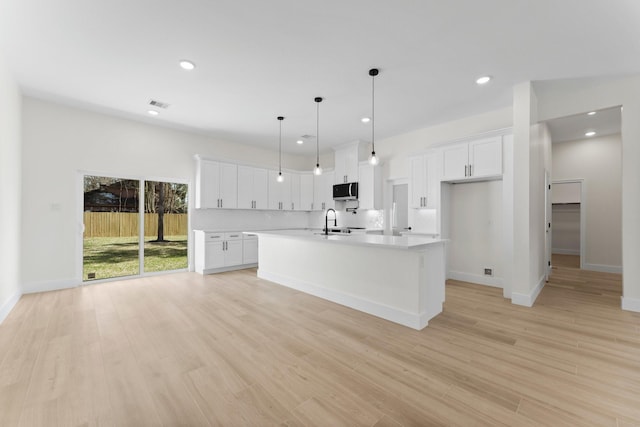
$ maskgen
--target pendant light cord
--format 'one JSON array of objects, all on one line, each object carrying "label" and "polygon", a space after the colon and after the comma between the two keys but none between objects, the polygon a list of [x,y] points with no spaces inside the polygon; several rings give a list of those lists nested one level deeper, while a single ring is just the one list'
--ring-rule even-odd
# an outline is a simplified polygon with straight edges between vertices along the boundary
[{"label": "pendant light cord", "polygon": [[372,127],[371,131],[372,135],[372,152],[375,153],[375,77],[378,73],[378,69],[373,69],[369,72],[372,78],[372,106],[371,119]]},{"label": "pendant light cord", "polygon": [[281,148],[282,132],[282,119],[278,118],[279,120],[279,172],[281,175],[282,152]]},{"label": "pendant light cord", "polygon": [[321,99],[322,98],[316,98],[317,108],[317,127],[316,131],[317,153],[317,165],[319,165],[319,106]]}]

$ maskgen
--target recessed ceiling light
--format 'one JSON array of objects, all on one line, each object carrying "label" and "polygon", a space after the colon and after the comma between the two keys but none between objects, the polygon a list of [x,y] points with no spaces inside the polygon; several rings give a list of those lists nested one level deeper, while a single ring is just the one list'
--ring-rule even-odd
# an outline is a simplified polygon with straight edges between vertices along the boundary
[{"label": "recessed ceiling light", "polygon": [[489,82],[492,78],[491,76],[482,76],[477,79],[476,82],[479,85],[483,85]]},{"label": "recessed ceiling light", "polygon": [[180,67],[186,70],[192,70],[195,68],[195,64],[192,62],[188,60],[181,60],[179,63]]},{"label": "recessed ceiling light", "polygon": [[156,116],[159,115],[159,112],[154,110],[148,110],[148,114],[152,116]]},{"label": "recessed ceiling light", "polygon": [[295,142],[300,145],[301,145],[305,142],[301,139],[300,139]]},{"label": "recessed ceiling light", "polygon": [[590,111],[592,112],[588,112],[587,115],[592,116],[596,114],[596,111]]},{"label": "recessed ceiling light", "polygon": [[369,123],[371,120],[371,118],[367,117],[363,117],[362,119],[361,117],[361,122],[364,123]]},{"label": "recessed ceiling light", "polygon": [[590,132],[586,132],[585,135],[587,137],[591,137],[596,135],[596,132],[594,131],[588,131]]}]

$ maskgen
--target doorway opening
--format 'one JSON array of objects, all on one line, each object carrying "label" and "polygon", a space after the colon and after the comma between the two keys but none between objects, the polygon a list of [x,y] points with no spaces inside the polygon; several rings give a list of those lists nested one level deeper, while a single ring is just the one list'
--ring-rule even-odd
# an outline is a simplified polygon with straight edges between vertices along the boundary
[{"label": "doorway opening", "polygon": [[82,175],[83,195],[82,278],[84,282],[142,275],[142,274],[184,270],[188,268],[188,185],[184,183],[157,181],[149,181],[119,177],[96,175]]},{"label": "doorway opening", "polygon": [[622,293],[622,155],[621,110],[618,106],[550,120],[546,122],[551,138],[552,186],[551,203],[551,259],[552,267],[550,295],[555,285],[574,291],[577,300],[584,300],[586,293],[596,301],[619,304]]},{"label": "doorway opening", "polygon": [[552,183],[552,214],[551,218],[552,230],[552,264],[572,268],[582,268],[585,239],[582,235],[584,228],[586,209],[582,208],[583,180],[567,180],[565,181],[556,181]]}]

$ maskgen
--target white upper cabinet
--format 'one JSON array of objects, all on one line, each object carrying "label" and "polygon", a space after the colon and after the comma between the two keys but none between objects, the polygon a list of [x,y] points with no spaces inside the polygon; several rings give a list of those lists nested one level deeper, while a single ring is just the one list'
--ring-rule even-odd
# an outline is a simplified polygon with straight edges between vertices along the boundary
[{"label": "white upper cabinet", "polygon": [[325,172],[319,176],[314,176],[314,195],[313,210],[318,210],[323,211],[330,208],[335,208],[335,204],[333,200],[333,187],[335,174],[333,171],[329,172]]},{"label": "white upper cabinet", "polygon": [[290,173],[284,172],[282,173],[284,178],[283,182],[277,182],[279,171],[268,171],[268,208],[271,210],[291,210],[291,202],[292,198],[291,191],[292,190],[291,183],[292,181]]},{"label": "white upper cabinet", "polygon": [[294,209],[298,210],[310,211],[313,209],[314,197],[314,175],[311,173],[299,173],[300,183],[300,197],[299,208],[297,205]]},{"label": "white upper cabinet", "polygon": [[237,165],[233,164],[202,159],[198,159],[197,163],[196,184],[196,208],[237,208]]},{"label": "white upper cabinet", "polygon": [[360,163],[358,175],[359,176],[358,187],[358,205],[359,209],[383,209],[382,196],[382,182],[381,167],[368,164],[367,162]]},{"label": "white upper cabinet", "polygon": [[496,137],[492,138],[487,138],[473,141],[469,143],[470,168],[469,175],[472,177],[485,177],[502,175],[503,171],[502,158],[502,137]]},{"label": "white upper cabinet", "polygon": [[299,173],[291,173],[289,174],[291,181],[291,191],[290,210],[302,210],[300,205],[301,195],[301,179]]},{"label": "white upper cabinet", "polygon": [[468,177],[469,159],[468,153],[469,151],[469,143],[464,143],[462,144],[456,144],[442,148],[443,166],[443,180],[450,180],[463,179]]},{"label": "white upper cabinet", "polygon": [[502,176],[502,136],[474,140],[469,142],[449,145],[442,148],[443,168],[442,181],[451,181],[498,177]]},{"label": "white upper cabinet", "polygon": [[238,166],[238,208],[245,209],[267,209],[268,175],[268,171],[265,169],[246,166]]},{"label": "white upper cabinet", "polygon": [[358,181],[358,175],[359,163],[358,159],[359,147],[359,143],[356,142],[336,149],[335,154],[335,169],[334,167],[335,183],[337,184],[341,183],[356,182]]},{"label": "white upper cabinet", "polygon": [[410,168],[409,194],[410,196],[409,203],[411,208],[425,208],[434,209],[439,206],[439,195],[440,175],[438,165],[441,153],[434,151],[424,155],[414,156],[409,158]]}]

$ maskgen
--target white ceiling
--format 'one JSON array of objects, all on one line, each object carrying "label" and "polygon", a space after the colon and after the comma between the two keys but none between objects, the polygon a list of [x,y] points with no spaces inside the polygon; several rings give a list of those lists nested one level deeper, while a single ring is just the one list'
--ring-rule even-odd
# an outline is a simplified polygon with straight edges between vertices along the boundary
[{"label": "white ceiling", "polygon": [[[361,124],[360,118],[371,113],[371,81],[367,70],[375,66],[382,70],[376,80],[376,139],[383,138],[430,125],[511,105],[513,85],[523,81],[640,73],[640,3],[636,0],[450,0],[320,0],[134,0],[89,1],[85,0],[0,0],[0,45],[13,72],[26,94],[146,121],[192,130],[233,141],[277,148],[278,115],[287,116],[283,124],[283,150],[293,153],[311,154],[316,150],[313,142],[299,146],[294,142],[300,135],[316,133],[314,96],[326,97],[320,108],[320,149],[357,139],[370,140],[370,125]],[[150,98],[172,105],[154,119],[147,115]],[[185,58],[195,61],[197,68],[190,73],[178,68],[178,60]],[[478,87],[474,79],[486,73],[495,77],[489,85]]]},{"label": "white ceiling", "polygon": [[579,140],[587,138],[584,133],[591,131],[596,132],[596,136],[603,136],[620,133],[621,131],[621,112],[620,107],[615,107],[596,111],[594,115],[590,115],[586,112],[579,114],[547,121],[551,137],[553,143]]}]

